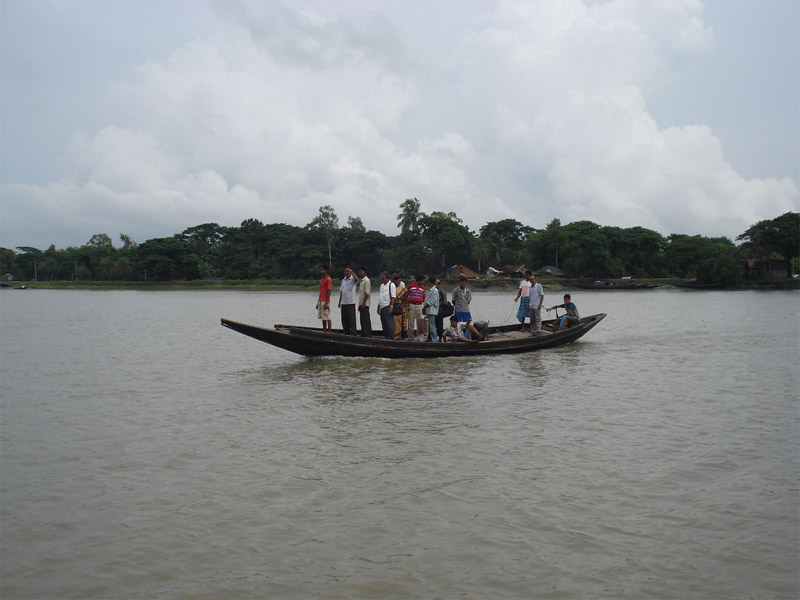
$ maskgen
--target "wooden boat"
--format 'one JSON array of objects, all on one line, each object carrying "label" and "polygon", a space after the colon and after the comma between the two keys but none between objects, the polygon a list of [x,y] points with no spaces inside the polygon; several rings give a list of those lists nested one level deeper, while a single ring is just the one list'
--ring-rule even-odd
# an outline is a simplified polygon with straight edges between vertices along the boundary
[{"label": "wooden boat", "polygon": [[489,327],[488,339],[477,343],[463,342],[430,343],[405,340],[388,340],[378,334],[371,337],[349,336],[338,330],[327,332],[317,328],[278,324],[271,328],[263,328],[221,318],[221,325],[258,340],[306,356],[334,356],[400,358],[422,358],[517,353],[527,352],[564,345],[579,339],[607,316],[603,313],[581,319],[579,324],[560,331],[554,331],[557,320],[543,321],[543,331],[539,336],[521,332],[518,324]]},{"label": "wooden boat", "polygon": [[674,281],[670,282],[670,285],[675,287],[688,289],[703,290],[708,290],[721,289],[725,287],[724,284],[712,283],[701,283],[696,280],[682,280],[678,281]]},{"label": "wooden boat", "polygon": [[582,289],[601,290],[635,290],[654,289],[662,286],[662,284],[654,283],[641,283],[633,281],[617,281],[595,280],[572,280],[570,283]]}]

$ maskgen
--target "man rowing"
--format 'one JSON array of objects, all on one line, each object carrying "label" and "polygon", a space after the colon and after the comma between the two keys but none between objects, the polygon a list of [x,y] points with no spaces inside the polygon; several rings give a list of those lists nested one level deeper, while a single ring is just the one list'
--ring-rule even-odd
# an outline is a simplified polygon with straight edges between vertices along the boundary
[{"label": "man rowing", "polygon": [[561,317],[558,328],[559,332],[562,329],[577,325],[580,319],[576,305],[571,300],[570,294],[565,294],[563,298],[564,304],[556,305],[546,309],[549,313],[552,309],[563,308],[567,311],[567,314]]}]

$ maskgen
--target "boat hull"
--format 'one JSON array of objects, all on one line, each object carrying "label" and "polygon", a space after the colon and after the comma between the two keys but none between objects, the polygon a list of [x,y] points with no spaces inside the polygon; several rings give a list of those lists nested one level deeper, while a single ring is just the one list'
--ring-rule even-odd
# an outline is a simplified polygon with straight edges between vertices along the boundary
[{"label": "boat hull", "polygon": [[[288,325],[277,325],[273,328],[264,328],[224,319],[220,320],[223,326],[258,340],[295,353],[307,356],[337,356],[383,358],[423,358],[523,353],[564,345],[579,339],[607,316],[602,313],[581,319],[580,324],[558,332],[546,332],[539,336],[517,333],[518,325],[512,325],[489,328],[489,340],[476,343],[462,342],[433,343],[404,340],[392,340],[377,336],[371,337],[349,336],[340,331],[327,332],[321,329]],[[546,325],[553,325],[554,321],[548,321]]]}]

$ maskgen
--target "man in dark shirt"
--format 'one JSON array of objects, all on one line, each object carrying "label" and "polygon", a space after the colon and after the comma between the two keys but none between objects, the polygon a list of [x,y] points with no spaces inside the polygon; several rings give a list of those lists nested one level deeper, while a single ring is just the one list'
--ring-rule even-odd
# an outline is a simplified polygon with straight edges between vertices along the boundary
[{"label": "man in dark shirt", "polygon": [[559,330],[579,324],[579,314],[576,305],[571,301],[571,297],[568,293],[563,296],[564,303],[560,305],[555,305],[547,309],[548,312],[557,308],[564,308],[567,312],[567,314],[561,317],[558,329]]}]

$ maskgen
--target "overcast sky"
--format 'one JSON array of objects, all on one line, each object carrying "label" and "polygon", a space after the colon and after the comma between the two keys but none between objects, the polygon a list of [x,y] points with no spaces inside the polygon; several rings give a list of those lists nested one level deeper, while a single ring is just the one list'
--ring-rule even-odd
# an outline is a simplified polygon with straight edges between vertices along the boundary
[{"label": "overcast sky", "polygon": [[118,245],[121,231],[140,242],[207,222],[236,227],[245,219],[306,225],[323,205],[333,205],[343,225],[349,216],[361,217],[366,227],[396,236],[400,202],[416,196],[424,212],[455,211],[471,229],[509,217],[540,229],[554,218],[677,233],[735,237],[756,221],[798,210],[800,175],[800,2],[772,0],[581,1],[307,0],[242,2],[185,0],[0,0],[0,246],[83,246],[94,233],[108,233]]}]

